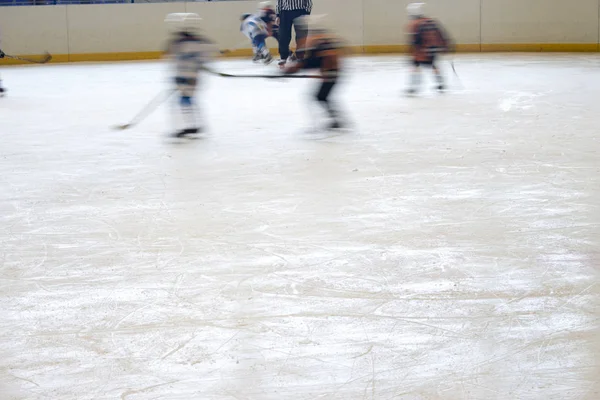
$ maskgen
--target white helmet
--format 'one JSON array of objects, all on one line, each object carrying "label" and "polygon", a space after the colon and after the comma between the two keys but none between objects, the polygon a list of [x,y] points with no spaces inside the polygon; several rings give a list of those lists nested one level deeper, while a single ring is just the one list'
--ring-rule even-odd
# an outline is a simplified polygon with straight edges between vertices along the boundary
[{"label": "white helmet", "polygon": [[200,27],[200,22],[202,19],[198,14],[194,13],[171,13],[166,16],[165,21],[170,28],[175,31],[189,31],[198,30]]},{"label": "white helmet", "polygon": [[273,3],[270,1],[263,1],[259,3],[259,9],[264,9],[268,8],[272,9],[273,7]]},{"label": "white helmet", "polygon": [[414,18],[423,16],[424,14],[425,3],[410,3],[407,7],[407,12],[409,16]]}]

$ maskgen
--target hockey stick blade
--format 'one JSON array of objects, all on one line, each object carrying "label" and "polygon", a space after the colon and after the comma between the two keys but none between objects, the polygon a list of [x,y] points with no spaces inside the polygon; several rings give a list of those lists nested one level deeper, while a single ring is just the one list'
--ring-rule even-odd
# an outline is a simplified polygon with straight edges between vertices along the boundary
[{"label": "hockey stick blade", "polygon": [[122,124],[124,125],[119,125],[113,126],[113,130],[124,130],[128,129],[131,125],[132,124]]},{"label": "hockey stick blade", "polygon": [[142,121],[157,108],[163,103],[169,99],[176,90],[177,89],[170,89],[167,91],[161,91],[148,103],[137,113],[129,123],[120,125],[113,126],[113,130],[125,130],[130,128],[136,125]]},{"label": "hockey stick blade", "polygon": [[23,57],[9,55],[5,55],[6,58],[33,63],[39,64],[43,64],[47,63],[52,60],[52,57],[50,53],[46,52],[42,58],[38,59],[34,59]]}]

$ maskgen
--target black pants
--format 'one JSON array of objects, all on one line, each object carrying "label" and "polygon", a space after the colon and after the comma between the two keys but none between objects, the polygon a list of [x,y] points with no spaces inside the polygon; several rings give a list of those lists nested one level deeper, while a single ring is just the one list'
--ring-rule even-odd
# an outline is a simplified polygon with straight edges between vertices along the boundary
[{"label": "black pants", "polygon": [[289,46],[291,41],[292,29],[292,25],[294,28],[297,42],[299,38],[305,38],[308,32],[301,28],[297,22],[296,19],[302,16],[310,14],[304,10],[281,10],[279,16],[280,16],[279,35],[278,42],[279,40],[279,52],[281,59],[287,59],[290,54]]},{"label": "black pants", "polygon": [[424,61],[417,61],[415,58],[413,61],[413,65],[416,67],[424,66],[431,67],[435,69],[436,68],[436,55],[434,54]]},{"label": "black pants", "polygon": [[322,82],[320,86],[316,96],[316,100],[325,108],[331,118],[336,118],[337,113],[329,100],[329,95],[337,82],[334,78],[333,80],[327,80]]}]

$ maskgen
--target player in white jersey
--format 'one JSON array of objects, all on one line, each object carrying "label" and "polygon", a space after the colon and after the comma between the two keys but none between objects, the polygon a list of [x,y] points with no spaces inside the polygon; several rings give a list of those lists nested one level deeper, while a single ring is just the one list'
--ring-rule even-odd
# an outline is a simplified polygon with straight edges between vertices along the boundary
[{"label": "player in white jersey", "polygon": [[198,113],[194,98],[197,86],[199,72],[205,68],[205,64],[212,58],[214,47],[211,42],[201,36],[196,32],[200,19],[197,14],[189,13],[174,13],[167,16],[166,22],[173,26],[174,34],[169,43],[166,54],[172,59],[174,70],[174,79],[179,96],[179,109],[182,119],[181,126],[173,136],[182,137],[192,134],[200,133],[202,129],[198,123]]},{"label": "player in white jersey", "polygon": [[[4,87],[2,85],[2,81],[0,78],[0,97],[4,95],[5,91]],[[5,53],[0,49],[0,59],[4,58],[5,57]],[[1,44],[1,39],[0,42]]]},{"label": "player in white jersey", "polygon": [[276,36],[275,15],[270,2],[263,2],[259,4],[259,10],[254,14],[243,14],[240,19],[241,21],[240,31],[251,40],[254,56],[253,61],[257,62],[261,61],[268,65],[273,59],[266,44],[267,37],[272,36]]}]

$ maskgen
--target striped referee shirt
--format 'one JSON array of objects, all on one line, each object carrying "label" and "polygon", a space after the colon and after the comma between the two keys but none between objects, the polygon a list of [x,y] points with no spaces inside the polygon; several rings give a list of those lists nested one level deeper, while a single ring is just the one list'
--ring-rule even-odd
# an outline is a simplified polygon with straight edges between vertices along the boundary
[{"label": "striped referee shirt", "polygon": [[276,13],[278,14],[282,11],[300,10],[304,10],[310,14],[312,9],[313,3],[312,5],[312,0],[277,0],[276,9]]}]

